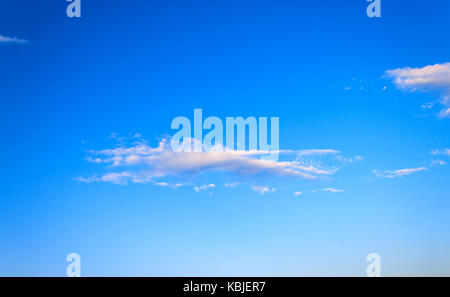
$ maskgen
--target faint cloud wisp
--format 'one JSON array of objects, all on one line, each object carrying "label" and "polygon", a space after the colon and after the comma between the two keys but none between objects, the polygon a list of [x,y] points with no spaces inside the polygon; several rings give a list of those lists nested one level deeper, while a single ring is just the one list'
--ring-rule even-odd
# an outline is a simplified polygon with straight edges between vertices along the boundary
[{"label": "faint cloud wisp", "polygon": [[0,43],[18,44],[25,44],[29,42],[27,40],[14,37],[8,37],[0,34]]}]

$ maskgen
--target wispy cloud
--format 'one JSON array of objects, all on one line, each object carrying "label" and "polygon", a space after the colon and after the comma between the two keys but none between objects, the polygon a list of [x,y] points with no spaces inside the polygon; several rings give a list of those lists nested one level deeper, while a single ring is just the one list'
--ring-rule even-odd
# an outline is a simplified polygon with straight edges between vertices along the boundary
[{"label": "wispy cloud", "polygon": [[323,191],[328,192],[337,193],[346,191],[342,189],[329,188],[325,188],[324,190],[323,188]]},{"label": "wispy cloud", "polygon": [[445,161],[439,160],[433,160],[432,162],[431,160],[430,166],[433,167],[443,166],[447,163]]},{"label": "wispy cloud", "polygon": [[215,184],[206,184],[208,185],[196,186],[194,187],[194,191],[197,192],[204,191],[202,190],[212,189],[216,187]]},{"label": "wispy cloud", "polygon": [[440,118],[450,117],[450,63],[446,63],[440,64],[431,65],[420,68],[414,68],[408,67],[395,69],[386,71],[386,74],[400,90],[401,89],[413,92],[417,91],[430,92],[437,92],[441,94],[439,102],[443,107],[439,114]]},{"label": "wispy cloud", "polygon": [[100,177],[96,176],[97,175],[86,177],[79,177],[73,178],[77,181],[85,183],[102,182],[109,182],[114,184],[125,185],[131,180],[132,180],[137,183],[138,182],[138,178],[130,173],[128,172],[110,172],[112,173],[107,173]]},{"label": "wispy cloud", "polygon": [[181,187],[191,185],[188,183],[176,183],[160,182],[154,182],[154,184],[163,187],[168,187],[174,189],[180,188]]},{"label": "wispy cloud", "polygon": [[234,182],[232,183],[227,183],[226,182],[225,187],[232,188],[236,187],[241,184],[239,183],[241,182]]},{"label": "wispy cloud", "polygon": [[358,162],[363,160],[364,158],[363,156],[357,155],[353,157],[348,158],[340,155],[339,154],[336,158],[344,163],[353,163]]},{"label": "wispy cloud", "polygon": [[14,37],[8,37],[0,34],[0,43],[4,43],[21,44],[25,44],[29,42],[27,40]]},{"label": "wispy cloud", "polygon": [[[341,153],[339,151],[331,149],[310,149],[308,150],[302,150],[292,151],[290,152],[294,152],[298,155],[296,156],[305,156],[320,155],[337,154]],[[284,151],[287,152],[289,151]]]},{"label": "wispy cloud", "polygon": [[[168,139],[162,139],[156,147],[150,146],[138,133],[129,146],[125,145],[122,138],[118,143],[118,147],[101,150],[88,150],[86,161],[104,166],[103,170],[108,171],[101,176],[81,177],[76,179],[81,182],[110,182],[115,184],[140,183],[157,183],[161,177],[177,177],[181,175],[190,175],[210,171],[220,171],[240,175],[254,176],[262,174],[272,176],[290,176],[305,179],[315,179],[332,175],[340,169],[335,166],[330,167],[315,158],[324,158],[329,155],[340,156],[340,151],[328,149],[294,150],[283,150],[279,151],[281,157],[279,161],[266,160],[260,157],[268,152],[262,151],[227,151],[181,152],[174,151]],[[333,156],[336,162],[345,165],[342,159]],[[225,185],[231,187],[238,185],[236,183]],[[118,140],[117,135],[113,139]]]},{"label": "wispy cloud", "polygon": [[373,170],[373,172],[377,177],[388,178],[395,178],[409,175],[415,173],[427,170],[429,169],[425,167],[420,167],[418,168],[401,169],[397,170],[387,170],[383,172],[380,172],[376,170]]},{"label": "wispy cloud", "polygon": [[272,193],[276,191],[276,189],[272,187],[258,186],[252,186],[252,190],[255,192],[260,193],[258,194],[263,195],[267,193]]},{"label": "wispy cloud", "polygon": [[446,148],[445,149],[441,149],[432,151],[432,153],[431,154],[435,156],[438,155],[445,155],[450,156],[450,149]]},{"label": "wispy cloud", "polygon": [[434,102],[427,102],[429,103],[422,104],[421,107],[423,109],[432,109],[434,106]]}]

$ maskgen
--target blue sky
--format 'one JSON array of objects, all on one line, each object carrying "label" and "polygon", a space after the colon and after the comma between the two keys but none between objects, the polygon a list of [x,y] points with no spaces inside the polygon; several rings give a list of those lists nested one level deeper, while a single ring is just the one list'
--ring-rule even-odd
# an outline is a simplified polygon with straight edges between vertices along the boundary
[{"label": "blue sky", "polygon": [[[365,275],[367,254],[374,252],[381,256],[382,275],[450,275],[450,189],[448,184],[450,157],[450,99],[450,2],[443,0],[424,1],[382,1],[382,17],[374,20],[366,16],[367,1],[131,1],[82,0],[82,18],[67,18],[65,1],[0,1],[0,124],[2,162],[0,196],[1,205],[0,228],[0,275],[65,275],[67,253],[77,252],[81,257],[83,275],[213,276],[232,275],[244,276]],[[177,161],[170,171],[155,177],[156,170],[139,163],[148,175],[138,175],[146,181],[137,182],[136,167],[124,163],[114,166],[107,157],[127,158],[139,146],[148,152],[176,131],[169,129],[173,118],[183,116],[193,119],[194,108],[201,108],[205,117],[280,117],[280,149],[297,151],[297,155],[281,160],[328,172],[309,179],[264,168],[256,174],[236,170],[241,163],[225,170],[213,162],[209,168],[195,167],[195,173],[181,170],[189,160]],[[124,172],[133,176],[119,180],[107,174]],[[329,154],[308,153],[304,150],[334,150]],[[173,159],[160,159],[163,166]]]}]

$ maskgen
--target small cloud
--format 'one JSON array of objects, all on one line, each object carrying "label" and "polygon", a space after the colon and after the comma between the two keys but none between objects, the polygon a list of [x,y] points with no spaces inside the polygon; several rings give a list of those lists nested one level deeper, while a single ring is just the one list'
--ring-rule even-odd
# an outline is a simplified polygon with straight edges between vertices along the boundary
[{"label": "small cloud", "polygon": [[447,163],[446,162],[441,160],[433,160],[430,164],[430,166],[434,167],[443,166]]},{"label": "small cloud", "polygon": [[421,106],[422,109],[432,109],[434,105],[434,103],[432,102],[428,102],[430,103],[426,103],[422,105]]},{"label": "small cloud", "polygon": [[114,172],[103,175],[102,177],[93,176],[87,177],[77,177],[73,179],[77,181],[85,183],[104,182],[108,182],[119,185],[127,185],[130,180],[132,180],[137,183],[138,181],[134,180],[133,176],[130,173],[126,172]]},{"label": "small cloud", "polygon": [[296,196],[299,196],[303,194],[303,192],[299,191],[292,193]]},{"label": "small cloud", "polygon": [[297,156],[302,156],[319,155],[338,154],[340,153],[339,151],[331,149],[311,149],[307,150],[300,150],[296,151]]},{"label": "small cloud", "polygon": [[387,178],[395,178],[409,175],[415,173],[427,170],[429,169],[425,167],[420,167],[418,168],[401,169],[397,170],[387,170],[383,172],[379,172],[376,170],[371,171],[378,177]]},{"label": "small cloud", "polygon": [[361,161],[365,158],[364,157],[359,155],[355,155],[354,157],[349,157],[351,158],[344,157],[340,155],[339,154],[336,158],[340,161],[346,163],[353,163]]},{"label": "small cloud", "polygon": [[232,183],[227,183],[226,182],[225,187],[232,188],[233,188],[239,185],[241,183],[239,182],[234,182]]},{"label": "small cloud", "polygon": [[75,180],[79,182],[86,183],[91,183],[95,182],[100,181],[99,178],[98,178],[95,176],[87,177],[83,177],[82,176],[73,178]]},{"label": "small cloud", "polygon": [[0,36],[0,43],[20,44],[25,44],[29,42],[27,40],[14,37],[8,37],[1,35]]},{"label": "small cloud", "polygon": [[431,154],[435,156],[438,155],[445,155],[450,156],[450,149],[446,148],[445,149],[441,149],[433,151],[432,152]]},{"label": "small cloud", "polygon": [[176,189],[180,187],[186,186],[190,185],[186,183],[182,183],[172,184],[165,182],[153,182],[154,184],[158,186],[172,188],[172,189]]},{"label": "small cloud", "polygon": [[208,185],[203,185],[199,187],[200,186],[195,186],[194,189],[195,192],[199,192],[204,190],[209,189],[215,188],[215,184],[206,184]]},{"label": "small cloud", "polygon": [[344,90],[348,91],[352,89],[352,87],[350,86],[348,86],[344,88]]},{"label": "small cloud", "polygon": [[449,118],[450,116],[450,108],[445,109],[441,110],[441,111],[438,116],[440,117],[438,118]]},{"label": "small cloud", "polygon": [[326,188],[324,189],[323,190],[323,191],[328,192],[336,193],[343,192],[346,190],[331,188]]},{"label": "small cloud", "polygon": [[350,162],[356,162],[361,161],[365,158],[363,156],[357,155],[352,159],[350,159]]},{"label": "small cloud", "polygon": [[255,192],[260,193],[258,194],[262,195],[266,193],[274,192],[277,190],[274,188],[272,188],[260,186],[252,186],[252,190]]}]

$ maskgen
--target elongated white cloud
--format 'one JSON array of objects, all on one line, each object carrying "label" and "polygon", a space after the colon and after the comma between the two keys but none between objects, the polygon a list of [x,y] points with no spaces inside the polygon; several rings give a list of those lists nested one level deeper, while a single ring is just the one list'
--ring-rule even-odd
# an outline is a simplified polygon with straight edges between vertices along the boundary
[{"label": "elongated white cloud", "polygon": [[423,171],[428,170],[428,168],[424,167],[420,167],[418,168],[401,169],[397,170],[389,170],[382,172],[376,171],[378,170],[373,170],[373,172],[377,177],[390,178],[395,178],[404,176]]},{"label": "elongated white cloud", "polygon": [[305,150],[291,151],[294,152],[299,156],[303,156],[320,155],[335,154],[339,154],[340,152],[336,150],[328,149],[312,149],[308,150]]},{"label": "elongated white cloud", "polygon": [[[347,158],[342,157],[340,152],[332,149],[282,150],[278,151],[280,160],[267,160],[260,157],[272,152],[256,150],[238,151],[229,151],[219,148],[201,152],[175,151],[168,138],[162,139],[157,146],[150,146],[147,141],[138,134],[130,139],[117,137],[111,138],[118,142],[116,147],[99,150],[87,150],[88,155],[85,160],[91,163],[98,164],[100,172],[94,175],[77,177],[75,180],[86,183],[105,182],[122,185],[130,183],[151,183],[156,185],[175,189],[182,186],[191,185],[196,192],[208,189],[207,185],[196,185],[194,181],[200,173],[211,172],[222,172],[246,179],[250,178],[271,178],[281,176],[305,179],[316,179],[328,177],[336,173],[340,168],[350,163]],[[243,182],[232,182],[224,185],[228,188],[233,188]],[[267,189],[261,188],[252,188],[259,193],[267,193]],[[355,160],[363,159],[356,156]],[[268,188],[269,193],[273,188]],[[126,141],[131,143],[126,145]]]},{"label": "elongated white cloud", "polygon": [[337,193],[343,192],[346,190],[331,188],[326,188],[322,190],[326,192]]},{"label": "elongated white cloud", "polygon": [[152,182],[156,178],[208,171],[222,171],[245,175],[253,175],[263,173],[281,176],[291,176],[309,179],[315,179],[322,176],[332,175],[339,169],[335,168],[328,168],[324,166],[316,166],[311,163],[306,164],[297,158],[298,156],[331,154],[339,153],[333,150],[281,151],[282,154],[297,156],[295,160],[274,161],[261,159],[260,156],[268,153],[263,151],[220,151],[198,152],[177,152],[173,151],[167,140],[163,139],[157,147],[151,147],[144,140],[128,147],[120,146],[115,148],[96,151],[92,150],[88,151],[90,156],[85,160],[89,162],[106,165],[106,169],[116,171],[107,173],[100,177],[77,178],[77,180],[84,182],[103,181],[118,184],[125,184],[129,182],[138,183]]},{"label": "elongated white cloud", "polygon": [[14,37],[9,37],[1,35],[0,36],[0,43],[7,43],[24,44],[29,42],[27,40]]},{"label": "elongated white cloud", "polygon": [[439,114],[440,118],[450,117],[450,63],[445,63],[443,64],[439,64],[431,65],[420,68],[414,68],[408,67],[395,69],[386,71],[386,75],[390,78],[397,87],[401,89],[413,92],[417,91],[430,92],[439,92],[441,95],[439,102],[443,107]]}]

